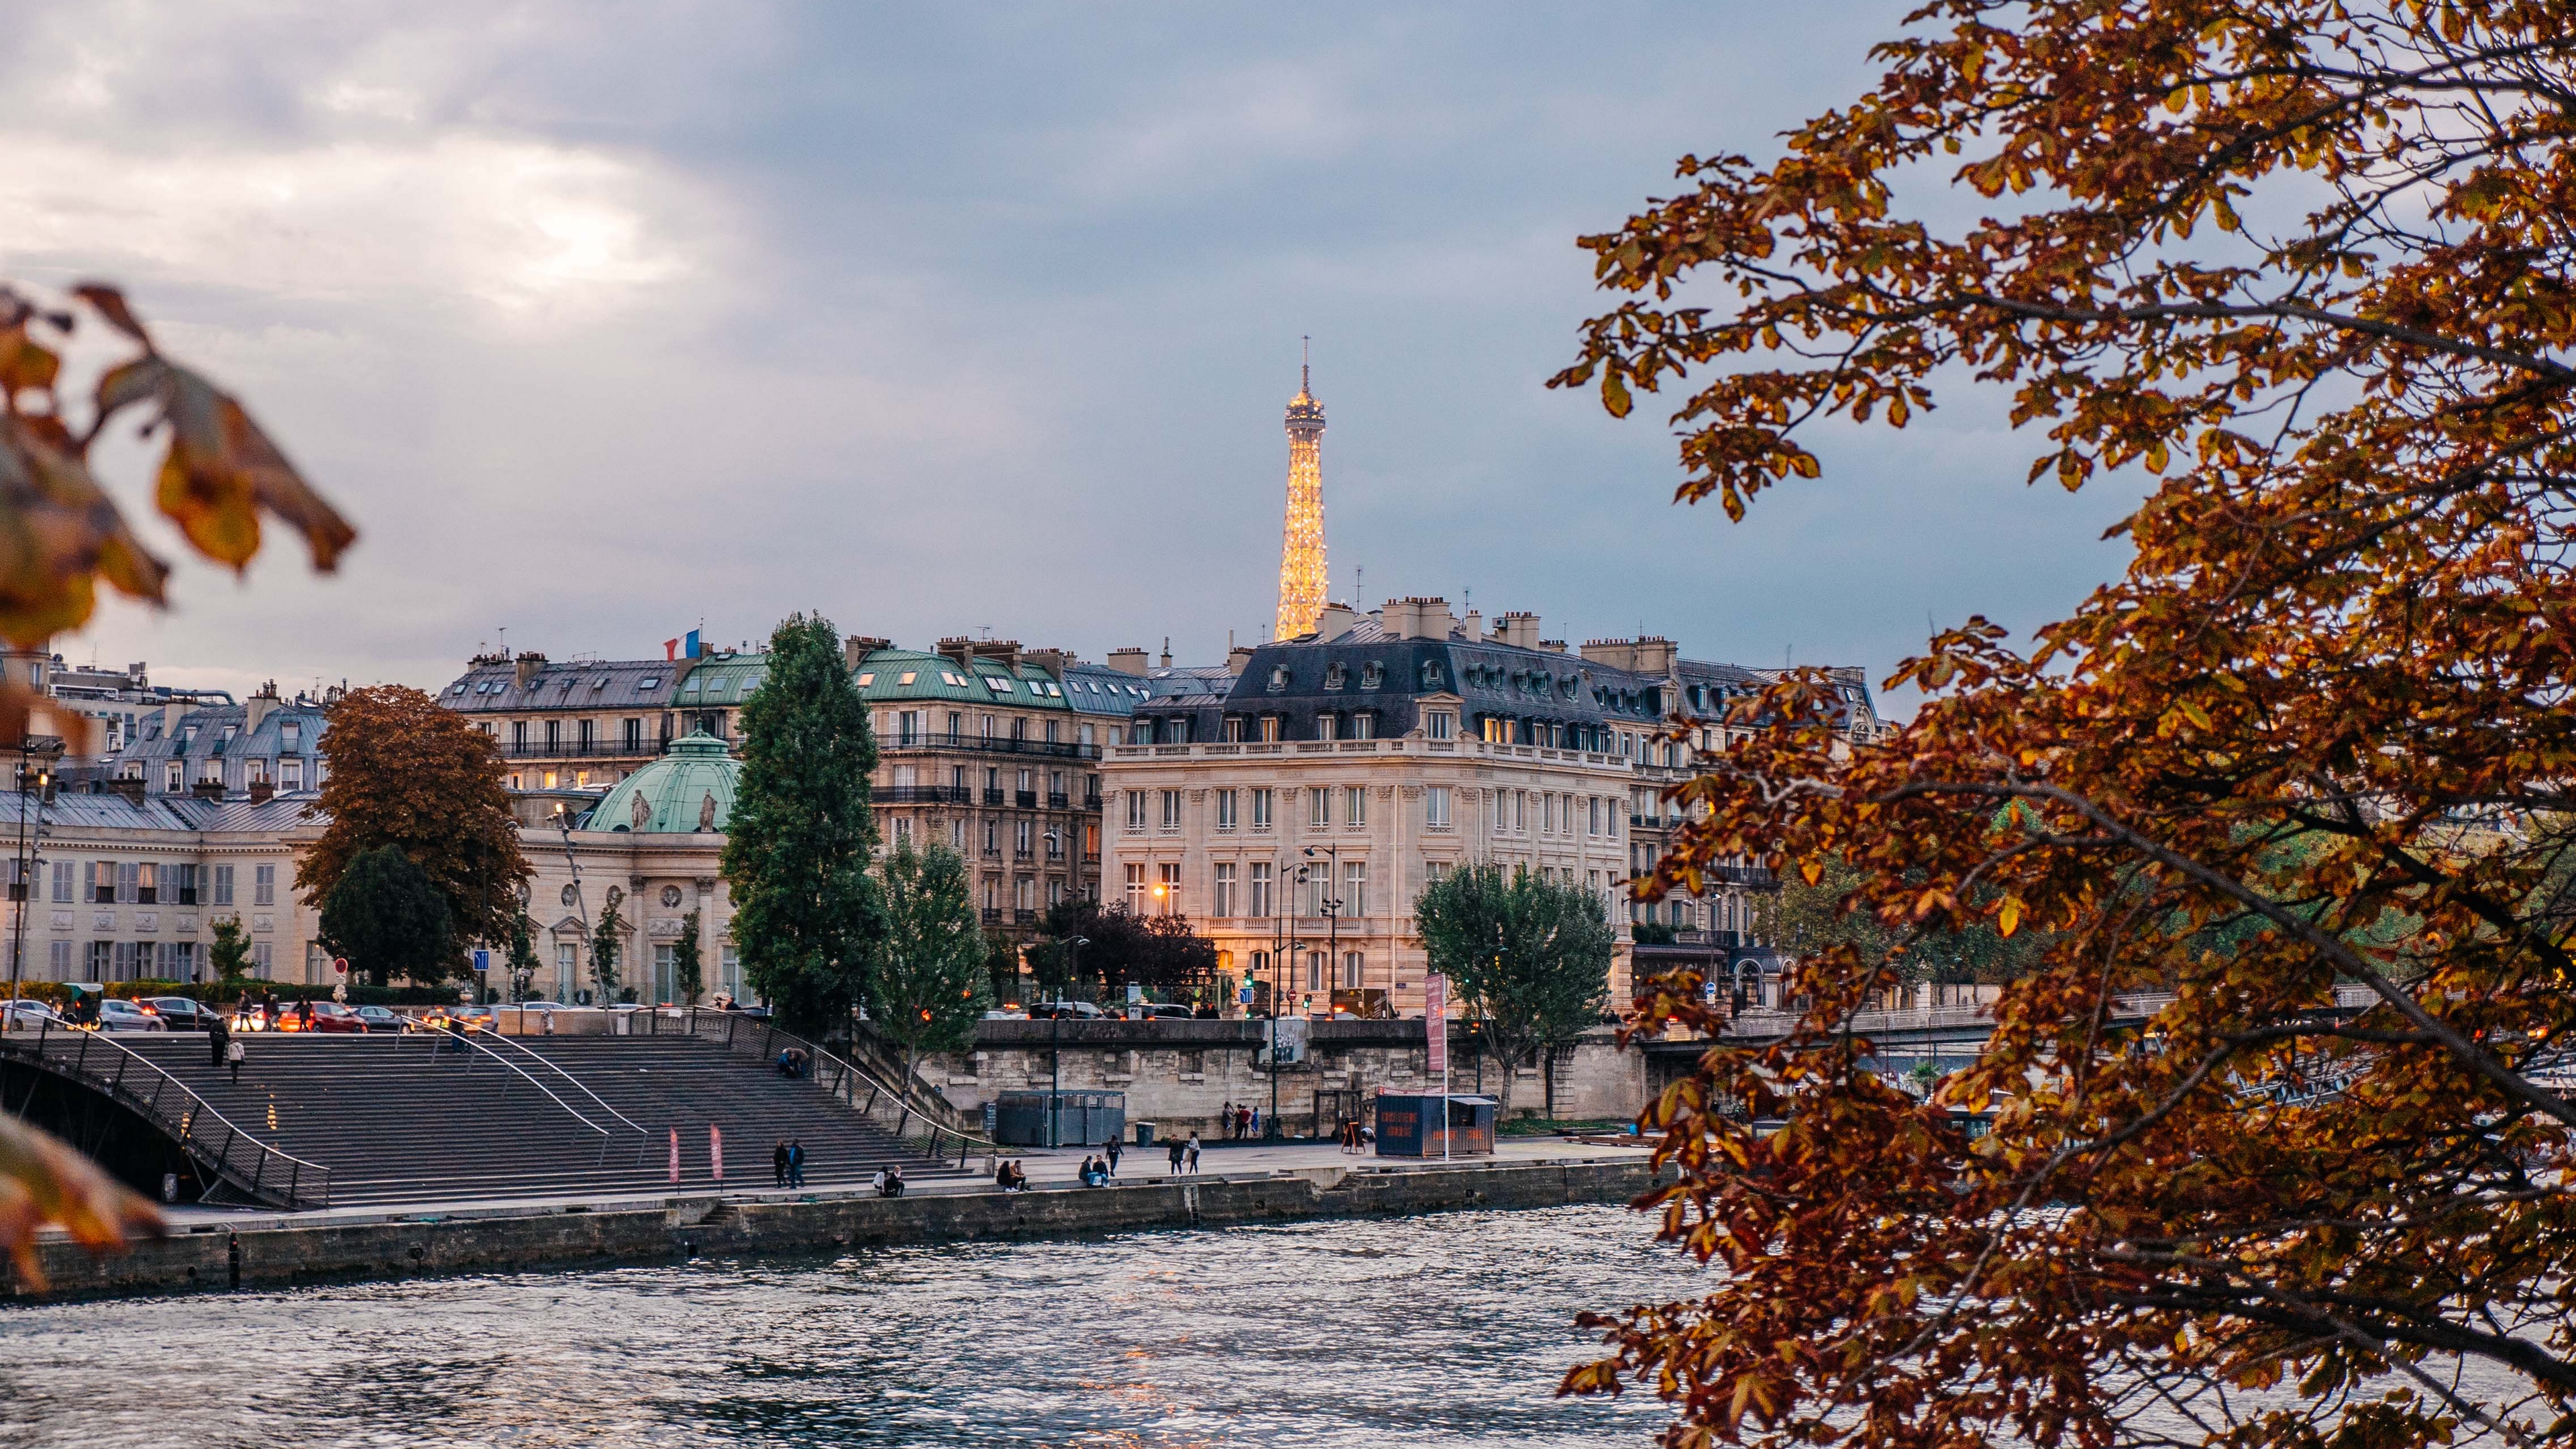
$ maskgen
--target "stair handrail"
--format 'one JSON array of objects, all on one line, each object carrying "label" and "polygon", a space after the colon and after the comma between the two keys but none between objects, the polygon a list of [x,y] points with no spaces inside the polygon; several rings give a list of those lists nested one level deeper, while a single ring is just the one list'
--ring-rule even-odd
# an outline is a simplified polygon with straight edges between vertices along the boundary
[{"label": "stair handrail", "polygon": [[[214,1172],[257,1198],[268,1191],[267,1174],[273,1161],[284,1174],[283,1206],[293,1211],[330,1205],[330,1169],[290,1155],[237,1127],[190,1088],[148,1058],[103,1031],[67,1029],[80,1037],[80,1049],[68,1064],[47,1049],[52,1022],[40,1022],[32,1045],[11,1040],[19,1031],[0,1030],[0,1054],[21,1056],[99,1089],[176,1136],[183,1150],[204,1162],[211,1151]],[[86,1060],[93,1039],[118,1052],[118,1069],[112,1077],[91,1070]],[[125,1086],[124,1075],[129,1064],[139,1064],[157,1079],[149,1098]],[[173,1088],[187,1105],[174,1120],[161,1106],[162,1093]],[[246,1142],[257,1153],[247,1174],[231,1160],[235,1147]],[[213,1149],[201,1127],[208,1121],[226,1131],[222,1147]]]},{"label": "stair handrail", "polygon": [[[828,1066],[833,1074],[828,1082],[815,1078],[828,1094],[859,1111],[864,1116],[874,1116],[880,1098],[891,1093],[904,1111],[927,1127],[928,1156],[944,1158],[943,1137],[956,1139],[961,1163],[978,1148],[991,1155],[1004,1151],[1002,1145],[981,1136],[942,1124],[887,1083],[851,1062],[777,1026],[768,1019],[691,1007],[672,1015],[682,1022],[682,1033],[699,1039],[717,1042],[730,1049],[749,1044],[738,1039],[737,1025],[754,1022],[763,1030],[759,1046],[751,1053],[755,1059],[768,1061],[784,1046],[804,1051],[814,1071]],[[722,1034],[700,1028],[702,1014],[727,1023]],[[862,1081],[872,1089],[864,1106],[858,1100],[857,1087]],[[654,1012],[652,1031],[658,1032],[664,1016]],[[903,1141],[900,1117],[892,1135]]]},{"label": "stair handrail", "polygon": [[609,1104],[576,1076],[558,1063],[504,1034],[492,1032],[490,1039],[533,1058],[561,1077],[589,1098],[603,1111],[612,1116],[632,1130],[650,1137],[651,1130],[633,1121]]},{"label": "stair handrail", "polygon": [[426,1029],[435,1032],[443,1032],[471,1049],[480,1051],[527,1082],[588,1128],[607,1138],[613,1136],[608,1130],[593,1122],[523,1070],[505,1058],[472,1040],[471,1035],[453,1028],[432,1023],[423,1023]]},{"label": "stair handrail", "polygon": [[[851,1060],[865,1071],[872,1070],[878,1080],[907,1075],[900,1058],[871,1020],[861,1019],[853,1025]],[[953,1125],[956,1121],[973,1120],[972,1115],[957,1107],[930,1081],[923,1077],[916,1066],[909,1075],[918,1108],[925,1116],[944,1111],[950,1120],[951,1130],[965,1131]]]}]

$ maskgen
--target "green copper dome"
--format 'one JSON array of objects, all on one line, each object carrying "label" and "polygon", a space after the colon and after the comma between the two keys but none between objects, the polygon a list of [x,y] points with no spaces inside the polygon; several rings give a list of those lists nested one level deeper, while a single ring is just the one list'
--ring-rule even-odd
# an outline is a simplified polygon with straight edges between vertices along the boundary
[{"label": "green copper dome", "polygon": [[675,739],[662,756],[617,784],[591,812],[586,828],[593,831],[661,833],[723,832],[728,821],[741,769],[724,742],[700,731]]}]

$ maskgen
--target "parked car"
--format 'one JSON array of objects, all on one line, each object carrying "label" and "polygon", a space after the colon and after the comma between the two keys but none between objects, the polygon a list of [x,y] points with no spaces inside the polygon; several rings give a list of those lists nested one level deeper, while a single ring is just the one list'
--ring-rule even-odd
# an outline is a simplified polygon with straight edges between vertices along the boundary
[{"label": "parked car", "polygon": [[0,1002],[0,1029],[15,1030],[34,1030],[47,1026],[60,1027],[69,1026],[68,1020],[41,1002],[24,999],[12,1002]]},{"label": "parked car", "polygon": [[1195,1015],[1194,1008],[1186,1004],[1172,1003],[1148,1003],[1143,1006],[1144,1019],[1150,1020],[1167,1019],[1190,1019]]},{"label": "parked car", "polygon": [[1090,1019],[1101,1018],[1104,1014],[1100,1007],[1092,1003],[1079,1001],[1059,1001],[1033,1005],[1028,1014],[1034,1019]]},{"label": "parked car", "polygon": [[398,1033],[411,1030],[413,1025],[410,1019],[385,1006],[377,1005],[361,1005],[354,1009],[365,1030],[371,1033],[381,1031]]},{"label": "parked car", "polygon": [[560,1002],[549,1000],[533,1000],[517,1004],[519,1009],[525,1010],[544,1011],[552,1010],[557,1011],[570,1009]]},{"label": "parked car", "polygon": [[99,1003],[99,1029],[111,1032],[165,1032],[170,1029],[154,1009],[145,1003],[121,999],[106,999]]},{"label": "parked car", "polygon": [[1029,1013],[1020,1009],[991,1009],[983,1014],[983,1020],[1022,1020],[1029,1019]]},{"label": "parked car", "polygon": [[361,1034],[367,1030],[366,1024],[355,1009],[336,1002],[315,1000],[312,1004],[312,1013],[309,1027],[304,1025],[301,1010],[289,1018],[285,1029],[337,1034]]},{"label": "parked car", "polygon": [[143,1003],[156,1010],[171,1031],[211,1031],[222,1013],[218,1010],[189,997],[150,997]]},{"label": "parked car", "polygon": [[434,1030],[453,1030],[461,1032],[497,1031],[497,1017],[492,1008],[481,1006],[442,1006],[429,1009],[421,1018],[423,1025]]}]

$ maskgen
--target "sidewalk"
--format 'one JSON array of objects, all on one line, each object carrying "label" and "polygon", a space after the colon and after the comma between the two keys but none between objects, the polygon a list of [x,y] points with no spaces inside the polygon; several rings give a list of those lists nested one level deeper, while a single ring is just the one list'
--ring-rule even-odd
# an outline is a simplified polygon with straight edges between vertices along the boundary
[{"label": "sidewalk", "polygon": [[[745,1204],[825,1201],[875,1195],[865,1183],[824,1184],[801,1190],[778,1190],[747,1180],[740,1185],[693,1181],[648,1193],[383,1204],[292,1213],[185,1205],[162,1208],[174,1235],[290,1227],[320,1227],[396,1221],[441,1221],[518,1217],[573,1211],[629,1210],[688,1204],[701,1206],[716,1200]],[[1126,1148],[1115,1185],[1253,1178],[1316,1170],[1417,1171],[1452,1165],[1531,1165],[1555,1162],[1571,1164],[1644,1158],[1647,1139],[1636,1148],[1595,1146],[1552,1138],[1502,1139],[1495,1154],[1454,1160],[1375,1157],[1374,1152],[1346,1153],[1333,1143],[1294,1142],[1206,1146],[1197,1178],[1171,1178],[1163,1145]],[[1010,1160],[1022,1162],[1035,1190],[1074,1190],[1082,1159],[1098,1149],[1013,1149]],[[997,1193],[988,1174],[963,1178],[924,1179],[908,1186],[908,1197]],[[981,1169],[983,1158],[970,1159],[969,1170]]]}]

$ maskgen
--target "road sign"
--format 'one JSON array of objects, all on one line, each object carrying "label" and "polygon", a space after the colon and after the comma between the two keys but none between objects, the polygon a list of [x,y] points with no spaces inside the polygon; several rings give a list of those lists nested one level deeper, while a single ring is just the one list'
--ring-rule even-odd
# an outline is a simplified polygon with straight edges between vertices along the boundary
[{"label": "road sign", "polygon": [[335,957],[332,962],[334,972],[344,976],[350,968],[345,957]]},{"label": "road sign", "polygon": [[1126,988],[1126,999],[1129,1005],[1141,1004],[1143,1000],[1143,989],[1140,983],[1129,983]]},{"label": "road sign", "polygon": [[479,974],[487,973],[491,965],[491,951],[487,948],[478,948],[472,951],[472,969]]}]

